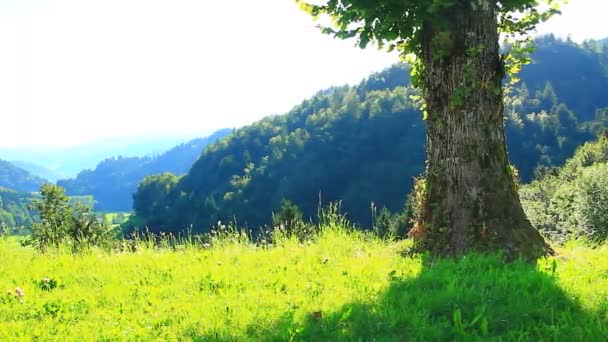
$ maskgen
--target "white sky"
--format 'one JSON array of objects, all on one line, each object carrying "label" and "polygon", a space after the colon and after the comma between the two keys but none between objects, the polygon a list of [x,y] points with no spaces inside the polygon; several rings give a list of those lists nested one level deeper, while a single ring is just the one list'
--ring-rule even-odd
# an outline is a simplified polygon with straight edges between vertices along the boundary
[{"label": "white sky", "polygon": [[[309,17],[300,11],[292,0],[230,0],[0,0],[0,147],[24,145],[73,145],[105,138],[144,135],[192,137],[218,128],[238,126],[252,122],[266,115],[285,112],[317,91],[330,86],[358,82],[372,72],[381,70],[398,60],[396,55],[370,49],[363,51],[353,47],[353,41],[337,41],[318,32]],[[563,16],[548,24],[544,30],[564,36],[569,34],[576,40],[608,36],[608,25],[604,24],[608,0],[570,0]]]}]

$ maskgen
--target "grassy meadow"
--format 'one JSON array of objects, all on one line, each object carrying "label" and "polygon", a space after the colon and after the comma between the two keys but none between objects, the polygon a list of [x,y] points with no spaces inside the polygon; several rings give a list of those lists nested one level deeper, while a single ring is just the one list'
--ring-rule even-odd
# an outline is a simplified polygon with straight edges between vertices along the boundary
[{"label": "grassy meadow", "polygon": [[136,252],[114,252],[93,250],[80,254],[57,251],[43,254],[22,246],[13,237],[0,240],[0,341],[99,341],[236,340],[381,341],[486,340],[509,341],[602,341],[608,336],[608,246],[591,249],[575,242],[558,250],[558,256],[540,260],[536,266],[518,262],[505,265],[498,257],[470,255],[457,260],[435,260],[419,255],[407,256],[408,241],[386,242],[366,234],[328,225],[313,242],[301,244],[295,239],[282,239],[272,246],[257,246],[240,239],[224,239],[204,248],[188,245],[177,248],[146,247],[142,241]]}]

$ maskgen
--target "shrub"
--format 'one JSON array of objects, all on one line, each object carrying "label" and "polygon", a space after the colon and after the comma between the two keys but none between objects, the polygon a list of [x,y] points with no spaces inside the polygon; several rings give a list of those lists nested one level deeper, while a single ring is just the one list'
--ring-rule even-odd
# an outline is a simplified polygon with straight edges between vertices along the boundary
[{"label": "shrub", "polygon": [[605,164],[595,165],[588,168],[583,172],[581,177],[576,181],[577,197],[579,213],[579,218],[581,226],[592,238],[602,240],[608,238],[608,164],[604,163]]},{"label": "shrub", "polygon": [[592,240],[605,240],[608,236],[608,163],[601,163],[593,165],[577,168],[575,173],[570,168],[566,174],[554,175],[548,175],[543,178],[523,187],[520,192],[522,203],[531,222],[537,229],[554,242],[562,243],[572,238],[582,237]]},{"label": "shrub", "polygon": [[4,222],[0,221],[0,237],[5,238],[12,234],[12,229],[7,225]]},{"label": "shrub", "polygon": [[278,232],[282,232],[289,236],[296,236],[301,241],[311,240],[316,234],[316,228],[311,224],[304,222],[302,212],[299,207],[288,200],[282,200],[279,212],[272,214],[273,231]]},{"label": "shrub", "polygon": [[385,207],[382,208],[378,214],[375,208],[372,203],[373,227],[374,233],[381,238],[386,239],[396,239],[405,238],[408,231],[411,225],[411,201],[408,200],[404,209],[400,212],[393,214]]}]

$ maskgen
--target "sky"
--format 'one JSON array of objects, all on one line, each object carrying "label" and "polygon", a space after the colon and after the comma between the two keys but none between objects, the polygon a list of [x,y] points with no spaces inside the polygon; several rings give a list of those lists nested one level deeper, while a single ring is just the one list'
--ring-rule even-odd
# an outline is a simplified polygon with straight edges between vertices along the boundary
[{"label": "sky", "polygon": [[[320,33],[308,15],[300,11],[293,0],[233,1],[174,0],[0,0],[0,147],[33,146],[71,146],[104,139],[139,136],[190,137],[204,135],[222,127],[239,127],[271,114],[282,114],[319,90],[335,85],[354,84],[370,74],[381,70],[398,61],[398,55],[372,49],[359,50],[352,41],[338,41]],[[604,24],[604,14],[608,12],[608,0],[570,0],[562,16],[546,24],[541,30],[578,40],[608,37],[608,26]]]}]

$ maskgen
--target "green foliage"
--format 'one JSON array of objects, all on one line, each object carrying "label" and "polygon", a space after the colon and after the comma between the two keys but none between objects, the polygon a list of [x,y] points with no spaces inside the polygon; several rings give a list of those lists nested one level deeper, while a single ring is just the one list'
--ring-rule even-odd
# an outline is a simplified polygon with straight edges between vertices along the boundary
[{"label": "green foliage", "polygon": [[75,251],[92,246],[101,246],[113,237],[109,227],[100,223],[89,208],[80,203],[71,204],[69,197],[65,195],[64,189],[56,185],[46,184],[40,188],[42,199],[35,199],[30,208],[37,213],[40,220],[32,225],[32,231],[27,243],[32,245],[43,253],[52,247],[57,248],[64,244],[70,244]]},{"label": "green foliage", "polygon": [[[371,202],[379,209],[386,207],[392,214],[403,210],[403,200],[413,188],[413,178],[424,172],[424,123],[418,110],[420,93],[408,87],[408,66],[396,65],[372,76],[355,86],[334,88],[321,92],[297,106],[286,115],[270,117],[236,131],[229,137],[209,146],[187,175],[166,186],[159,180],[157,196],[144,195],[143,189],[136,194],[135,217],[131,219],[131,227],[148,228],[154,232],[181,232],[193,227],[195,232],[205,232],[218,221],[229,222],[234,220],[252,229],[272,225],[270,213],[280,211],[281,199],[288,198],[300,208],[304,222],[317,220],[319,194],[324,202],[340,201],[349,220],[361,227],[372,229]],[[567,42],[548,37],[539,41],[534,57],[537,62],[521,72],[522,81],[514,87],[506,102],[505,120],[509,157],[518,170],[522,182],[530,182],[538,166],[551,167],[562,165],[581,143],[592,140],[604,123],[601,118],[590,122],[588,112],[573,112],[570,106],[581,107],[577,98],[585,98],[589,108],[600,109],[608,105],[608,97],[601,95],[608,86],[608,78],[597,72],[598,62],[590,58],[586,49]],[[573,96],[564,92],[566,83],[578,84]],[[578,83],[584,77],[591,87]],[[559,74],[563,72],[568,78],[563,79]],[[573,73],[579,68],[583,74]],[[150,181],[145,186],[155,187]],[[586,68],[578,67],[584,61]]]},{"label": "green foliage", "polygon": [[129,219],[130,213],[124,212],[120,212],[116,213],[105,213],[101,214],[102,218],[102,220],[108,224],[109,225],[121,225],[126,222]]},{"label": "green foliage", "polygon": [[68,341],[73,339],[109,341],[245,340],[260,341],[345,341],[358,340],[465,341],[488,340],[517,341],[525,340],[602,341],[608,333],[606,290],[608,286],[608,247],[590,248],[579,244],[557,249],[560,257],[544,259],[535,265],[519,262],[504,264],[498,257],[470,255],[457,259],[430,260],[421,255],[405,256],[401,252],[409,246],[408,242],[390,242],[342,227],[321,227],[319,238],[303,245],[294,237],[263,248],[246,241],[212,245],[203,249],[189,244],[177,250],[140,245],[135,252],[110,253],[95,249],[86,254],[52,253],[41,255],[18,245],[15,240],[0,240],[0,289],[0,340]]},{"label": "green foliage", "polygon": [[296,236],[301,241],[311,240],[316,235],[316,230],[314,226],[304,221],[302,212],[299,207],[288,200],[283,200],[279,211],[272,214],[272,222],[274,233],[281,233],[288,237],[291,236]]},{"label": "green foliage", "polygon": [[147,177],[139,184],[137,192],[133,195],[134,205],[134,210],[141,216],[146,217],[149,225],[156,226],[160,226],[158,230],[163,230],[161,223],[167,220],[170,216],[164,203],[168,200],[168,197],[174,189],[178,181],[178,177],[170,173],[164,173],[160,175],[155,175]]},{"label": "green foliage", "polygon": [[6,224],[4,222],[0,221],[0,237],[5,238],[6,238],[11,235],[12,231],[10,227]]},{"label": "green foliage", "polygon": [[[365,48],[370,43],[376,44],[379,48],[396,49],[405,55],[410,53],[418,55],[422,54],[423,24],[428,23],[439,26],[444,26],[448,24],[445,14],[464,4],[474,6],[476,2],[470,1],[438,0],[424,1],[389,1],[381,2],[353,0],[341,1],[330,0],[320,3],[316,1],[296,0],[302,9],[312,15],[316,19],[325,15],[330,20],[328,25],[319,25],[324,33],[331,34],[340,39],[357,38],[359,47]],[[491,2],[497,6],[500,20],[500,28],[503,33],[515,36],[524,34],[535,28],[537,24],[548,19],[559,11],[559,1],[550,0],[545,1],[551,5],[544,11],[537,8],[539,1],[535,0],[499,0]]]},{"label": "green foliage", "polygon": [[[176,185],[158,205],[158,210],[151,210],[142,189],[135,194],[135,212],[152,231],[180,231],[193,225],[197,232],[207,231],[216,221],[229,222],[236,216],[237,221],[253,229],[270,224],[270,213],[279,211],[282,199],[288,198],[301,209],[304,221],[316,220],[319,195],[324,203],[342,200],[349,217],[359,222],[369,222],[369,202],[374,201],[399,211],[410,181],[403,173],[419,174],[422,170],[424,133],[422,120],[408,98],[415,91],[402,87],[386,89],[396,83],[406,68],[396,65],[391,71],[377,75],[363,82],[360,87],[341,87],[322,92],[293,109],[288,115],[270,117],[254,124],[237,130],[231,135],[206,149],[187,175],[179,180]],[[148,182],[146,186],[157,187]]]},{"label": "green foliage", "polygon": [[581,176],[575,185],[579,190],[579,198],[582,220],[585,220],[582,224],[582,229],[587,232],[592,238],[603,239],[608,238],[608,163],[604,163],[592,166],[583,171]]},{"label": "green foliage", "polygon": [[[505,71],[512,75],[520,70],[521,65],[529,63],[527,55],[528,38],[527,33],[535,29],[538,24],[547,20],[552,16],[559,13],[559,7],[563,0],[490,0],[486,1],[468,0],[464,1],[446,0],[408,1],[390,1],[332,0],[324,1],[296,0],[302,9],[321,22],[318,26],[322,32],[340,39],[356,38],[358,47],[364,48],[373,43],[380,49],[385,48],[389,51],[397,50],[407,62],[417,61],[412,70],[413,86],[423,88],[423,78],[425,66],[420,61],[426,48],[432,49],[434,58],[442,60],[454,54],[454,40],[451,32],[457,25],[455,11],[464,9],[472,11],[479,6],[496,6],[496,13],[498,21],[498,29],[512,49],[507,50],[503,58],[507,67]],[[541,7],[540,3],[548,5]]]},{"label": "green foliage", "polygon": [[546,84],[550,83],[557,98],[571,110],[576,113],[580,121],[589,121],[595,119],[596,110],[608,107],[608,98],[605,94],[608,87],[608,54],[600,53],[583,45],[579,45],[569,41],[563,41],[551,36],[546,36],[535,40],[536,49],[531,57],[534,62],[524,68],[518,75],[532,93],[543,90]]},{"label": "green foliage", "polygon": [[604,137],[593,143],[586,144],[579,149],[573,158],[569,160],[562,169],[546,174],[539,179],[523,187],[520,192],[522,202],[531,221],[540,230],[555,241],[563,242],[574,237],[581,237],[591,240],[605,240],[608,236],[608,138]]},{"label": "green foliage", "polygon": [[372,229],[377,236],[384,239],[401,239],[405,238],[407,233],[413,224],[411,223],[412,217],[411,206],[408,205],[411,203],[408,199],[405,209],[397,213],[393,213],[384,206],[378,213],[373,203],[372,206],[372,210],[373,220]]}]

